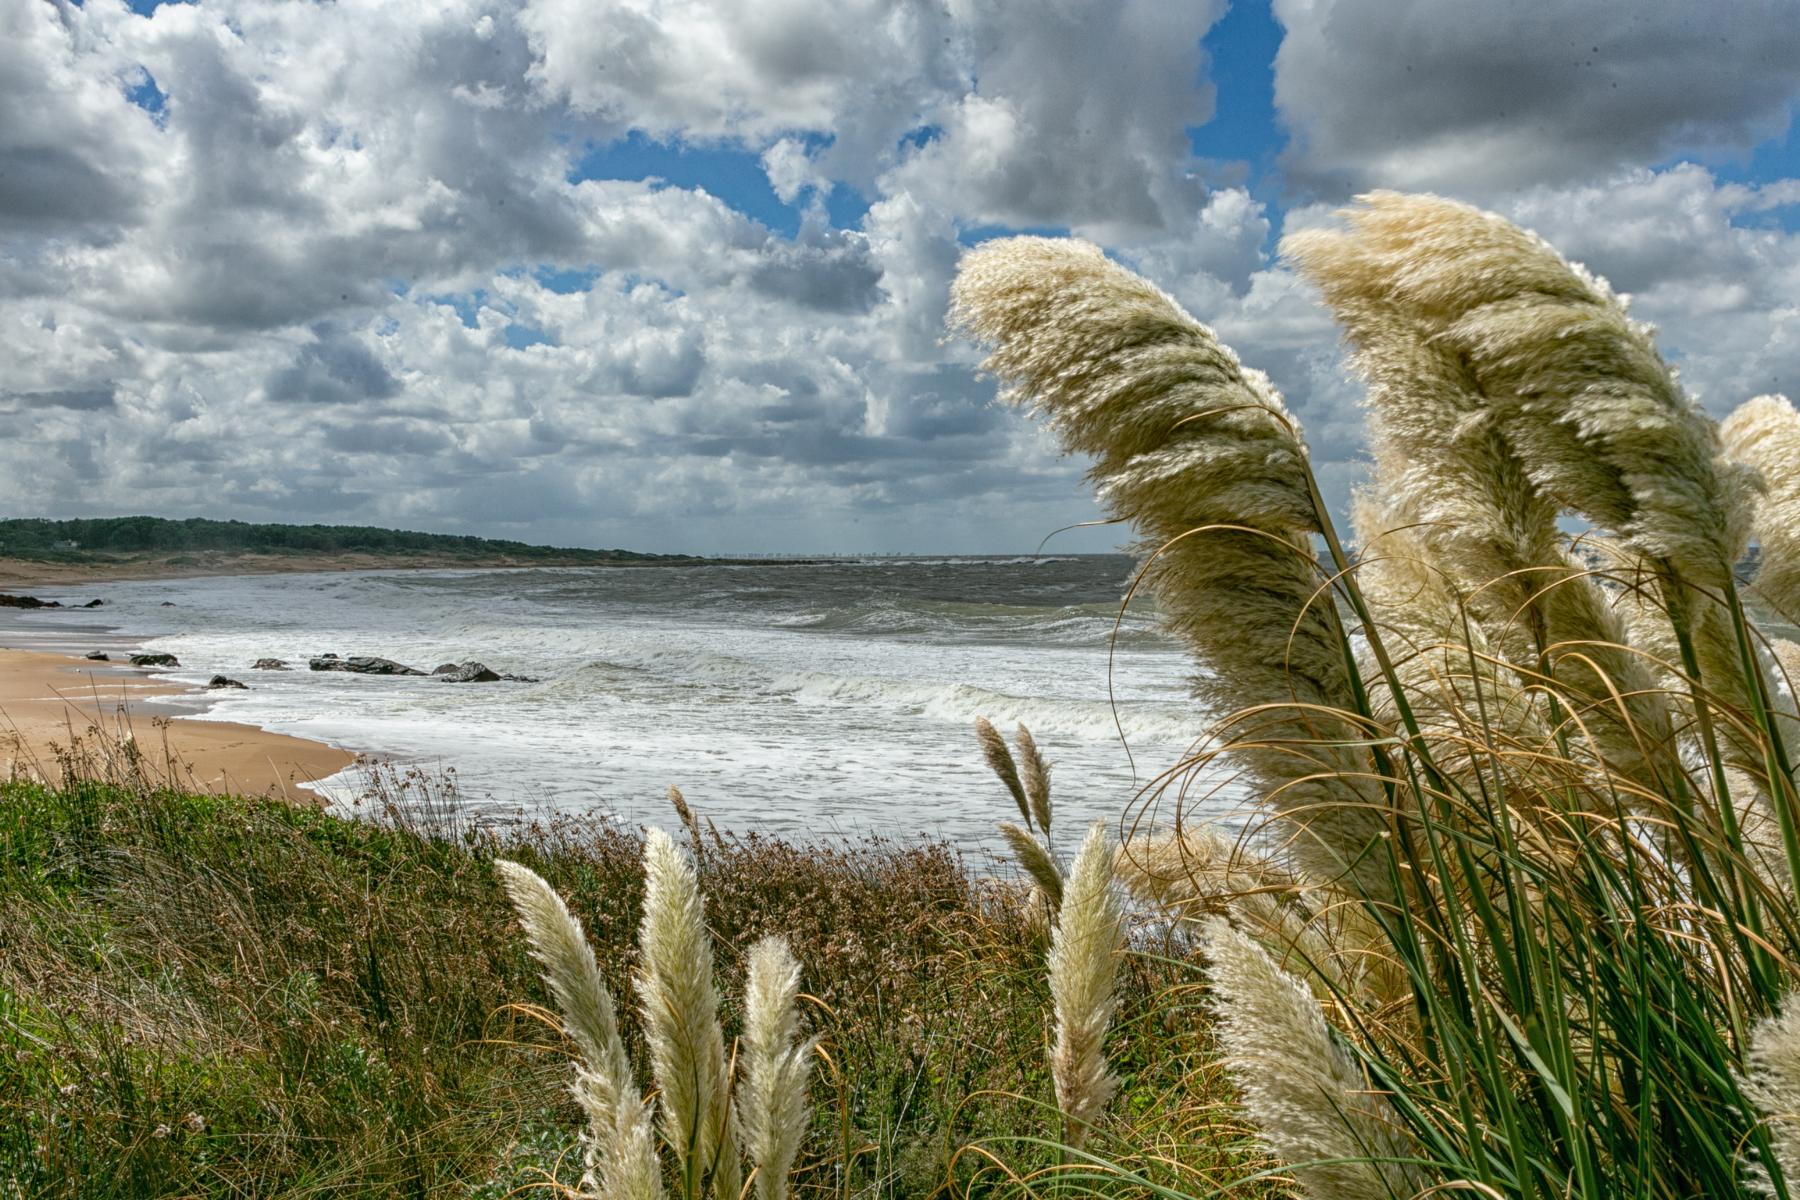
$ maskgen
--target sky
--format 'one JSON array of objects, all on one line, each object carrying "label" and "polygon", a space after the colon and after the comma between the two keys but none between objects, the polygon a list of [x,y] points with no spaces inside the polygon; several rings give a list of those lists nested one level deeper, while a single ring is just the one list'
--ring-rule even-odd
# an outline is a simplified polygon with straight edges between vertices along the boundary
[{"label": "sky", "polygon": [[[562,544],[702,553],[1029,552],[1057,528],[1100,517],[1082,472],[1026,414],[996,406],[976,348],[946,339],[942,320],[958,255],[975,241],[1017,232],[1087,237],[1164,288],[1278,385],[1301,421],[1329,498],[1340,504],[1364,473],[1363,416],[1329,316],[1277,256],[1278,241],[1372,186],[1440,192],[1507,214],[1628,292],[1692,395],[1718,414],[1761,392],[1800,392],[1800,0],[518,0],[0,0],[0,515],[71,517],[129,513],[394,526]],[[1111,527],[1058,534],[1050,549],[1098,551],[1121,541]]]}]

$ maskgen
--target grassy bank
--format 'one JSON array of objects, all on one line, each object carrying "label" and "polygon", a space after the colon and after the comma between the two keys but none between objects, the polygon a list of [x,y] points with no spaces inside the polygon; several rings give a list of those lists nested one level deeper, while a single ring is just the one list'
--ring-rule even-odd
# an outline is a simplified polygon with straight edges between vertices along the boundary
[{"label": "grassy bank", "polygon": [[[11,1196],[496,1196],[578,1180],[580,1113],[567,1096],[567,1047],[545,1019],[546,998],[490,864],[501,843],[438,806],[405,822],[339,819],[310,809],[137,786],[0,784],[0,1191]],[[722,979],[741,980],[742,953],[764,933],[787,933],[803,966],[811,1028],[823,1037],[797,1194],[882,1197],[990,1192],[1008,1186],[990,1153],[1027,1172],[1051,1161],[1034,1143],[1057,1129],[1045,1053],[1049,1031],[1041,930],[1010,889],[980,882],[949,845],[871,842],[812,850],[760,839],[706,839],[697,854]],[[1190,1192],[1255,1171],[1213,1072],[1206,1030],[1185,995],[1186,967],[1141,954],[1125,970],[1115,1065],[1124,1078],[1114,1150]],[[505,849],[550,879],[589,929],[610,988],[626,1002],[642,893],[639,835],[604,823],[572,821],[522,832]],[[628,1046],[644,1070],[636,1021],[626,1021]],[[735,982],[727,990],[726,1029],[736,1029]]]}]

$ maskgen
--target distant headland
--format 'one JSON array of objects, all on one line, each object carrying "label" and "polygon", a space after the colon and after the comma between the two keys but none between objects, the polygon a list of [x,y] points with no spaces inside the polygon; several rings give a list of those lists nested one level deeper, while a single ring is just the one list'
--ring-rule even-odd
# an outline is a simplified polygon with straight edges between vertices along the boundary
[{"label": "distant headland", "polygon": [[110,579],[213,574],[399,568],[621,566],[700,562],[696,557],[624,550],[551,547],[514,541],[363,526],[273,524],[211,519],[172,519],[137,515],[104,518],[0,520],[0,578],[50,583]]}]

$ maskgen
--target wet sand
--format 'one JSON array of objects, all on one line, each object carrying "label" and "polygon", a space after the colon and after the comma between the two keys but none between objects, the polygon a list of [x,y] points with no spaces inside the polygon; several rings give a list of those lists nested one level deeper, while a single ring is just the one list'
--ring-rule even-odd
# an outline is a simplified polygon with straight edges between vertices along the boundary
[{"label": "wet sand", "polygon": [[199,791],[279,795],[301,803],[320,804],[318,795],[298,785],[326,777],[354,763],[355,755],[335,747],[239,724],[187,719],[141,704],[149,696],[187,694],[190,690],[124,664],[95,662],[68,655],[28,650],[0,649],[0,776],[36,773],[49,781],[59,777],[58,753],[78,743],[91,754],[118,758],[120,742],[130,736],[155,777],[170,775],[175,783]]}]

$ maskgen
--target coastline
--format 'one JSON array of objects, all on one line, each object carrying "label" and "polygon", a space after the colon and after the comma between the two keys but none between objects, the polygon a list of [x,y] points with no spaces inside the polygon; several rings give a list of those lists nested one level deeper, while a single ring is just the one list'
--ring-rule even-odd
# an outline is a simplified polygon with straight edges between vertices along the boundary
[{"label": "coastline", "polygon": [[0,777],[33,773],[51,779],[58,770],[58,754],[76,750],[100,766],[121,763],[122,744],[129,737],[153,778],[165,777],[187,790],[278,796],[295,803],[323,805],[324,798],[304,787],[353,765],[358,756],[338,747],[238,723],[195,720],[145,709],[136,702],[151,696],[205,694],[119,663],[104,663],[49,651],[0,648]]}]

